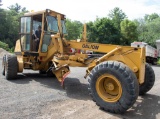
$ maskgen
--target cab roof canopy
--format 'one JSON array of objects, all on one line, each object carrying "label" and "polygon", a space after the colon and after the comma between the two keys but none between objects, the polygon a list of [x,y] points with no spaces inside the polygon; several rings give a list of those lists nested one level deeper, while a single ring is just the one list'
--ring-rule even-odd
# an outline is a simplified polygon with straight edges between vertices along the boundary
[{"label": "cab roof canopy", "polygon": [[52,16],[57,17],[58,14],[61,15],[61,19],[65,19],[65,15],[52,10],[48,9],[45,10],[33,12],[29,12],[24,14],[24,16],[33,16],[41,14],[43,14],[43,13],[47,15],[51,15]]}]

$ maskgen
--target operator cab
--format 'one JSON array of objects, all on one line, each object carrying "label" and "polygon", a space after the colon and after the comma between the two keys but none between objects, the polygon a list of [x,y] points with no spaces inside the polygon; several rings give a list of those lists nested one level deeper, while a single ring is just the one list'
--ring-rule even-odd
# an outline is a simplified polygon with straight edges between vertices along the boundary
[{"label": "operator cab", "polygon": [[[66,34],[65,19],[65,15],[59,13],[48,9],[43,11],[37,12],[26,13],[25,15],[21,17],[20,22],[20,36],[21,52],[24,52],[24,55],[34,55],[39,56],[39,54],[47,53],[49,44],[51,43],[51,36],[52,34],[56,34],[62,32],[61,34]],[[38,26],[41,26],[41,31],[39,41],[38,40],[36,34],[36,32],[38,28]],[[58,20],[57,15],[60,15],[61,21],[60,19],[61,26],[60,24],[61,28],[58,26]],[[63,30],[60,30],[61,29]],[[36,47],[38,48],[35,48]]]}]

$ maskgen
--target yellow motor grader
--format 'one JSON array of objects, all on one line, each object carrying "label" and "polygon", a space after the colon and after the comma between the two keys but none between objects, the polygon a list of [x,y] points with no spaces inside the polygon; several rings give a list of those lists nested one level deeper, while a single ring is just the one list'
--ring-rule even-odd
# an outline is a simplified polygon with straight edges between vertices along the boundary
[{"label": "yellow motor grader", "polygon": [[[20,38],[16,42],[15,51],[15,55],[6,55],[3,57],[2,66],[3,70],[2,74],[9,80],[15,79],[18,73],[22,73],[24,68],[25,69],[37,70],[41,73],[54,74],[60,83],[63,85],[65,78],[70,71],[69,67],[87,67],[85,78],[87,78],[89,84],[88,87],[89,93],[93,99],[100,108],[113,113],[123,113],[133,105],[137,99],[138,95],[142,95],[149,91],[153,87],[155,80],[155,75],[153,70],[150,65],[147,64],[145,60],[145,48],[135,48],[128,46],[123,46],[107,44],[103,44],[87,42],[86,24],[83,30],[82,39],[74,40],[66,40],[64,36],[67,34],[65,24],[65,15],[48,9],[42,11],[36,12],[27,13],[20,18],[20,33],[19,31]],[[39,25],[41,26],[41,32],[37,51],[35,51],[35,47],[33,44],[35,43],[35,39],[33,38],[34,32]],[[93,55],[89,55],[85,52],[88,50],[105,54],[100,57]],[[71,47],[72,48],[76,49],[75,52],[70,52]],[[77,50],[81,50],[81,53],[76,52]]]}]

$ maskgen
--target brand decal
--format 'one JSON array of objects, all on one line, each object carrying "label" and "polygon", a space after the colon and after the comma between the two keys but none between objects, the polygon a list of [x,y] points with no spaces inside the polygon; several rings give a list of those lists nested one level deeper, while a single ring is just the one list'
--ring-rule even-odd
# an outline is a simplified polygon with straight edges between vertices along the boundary
[{"label": "brand decal", "polygon": [[98,50],[99,48],[99,46],[97,45],[83,44],[82,47],[83,48],[94,49]]}]

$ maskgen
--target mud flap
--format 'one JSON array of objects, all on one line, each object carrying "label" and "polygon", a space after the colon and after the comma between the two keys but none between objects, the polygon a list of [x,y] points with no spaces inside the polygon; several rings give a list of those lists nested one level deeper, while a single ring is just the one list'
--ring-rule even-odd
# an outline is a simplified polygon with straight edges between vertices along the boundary
[{"label": "mud flap", "polygon": [[55,75],[57,78],[60,83],[61,81],[61,86],[64,86],[64,81],[67,76],[70,72],[69,66],[67,65],[62,65],[64,66],[57,67],[57,68],[52,70],[52,71]]}]

